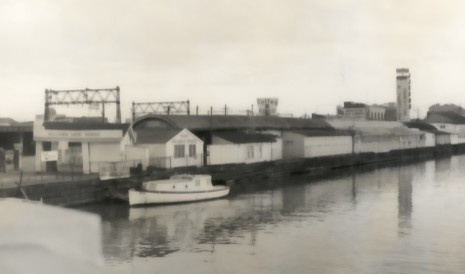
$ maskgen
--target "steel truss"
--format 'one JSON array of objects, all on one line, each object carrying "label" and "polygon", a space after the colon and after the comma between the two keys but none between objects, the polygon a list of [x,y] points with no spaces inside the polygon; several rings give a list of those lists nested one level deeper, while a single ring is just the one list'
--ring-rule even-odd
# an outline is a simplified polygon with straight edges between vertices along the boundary
[{"label": "steel truss", "polygon": [[184,113],[188,115],[190,114],[190,103],[188,99],[187,101],[167,102],[152,102],[138,103],[132,102],[132,116],[133,122],[137,118],[149,114],[165,114],[169,115],[174,113],[179,114]]},{"label": "steel truss", "polygon": [[82,104],[80,105],[89,104],[87,105],[96,104],[102,104],[103,109],[102,114],[104,117],[104,110],[106,104],[116,104],[116,122],[121,123],[120,93],[120,88],[117,86],[116,88],[108,89],[89,89],[87,88],[83,90],[57,90],[45,89],[45,106],[44,121],[49,121],[49,107],[53,105],[73,105]]}]

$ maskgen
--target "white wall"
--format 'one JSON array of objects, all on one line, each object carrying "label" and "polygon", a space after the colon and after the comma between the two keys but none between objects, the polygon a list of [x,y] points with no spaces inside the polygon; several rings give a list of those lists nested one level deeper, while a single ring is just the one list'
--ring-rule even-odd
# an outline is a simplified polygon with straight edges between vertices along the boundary
[{"label": "white wall", "polygon": [[[281,159],[281,153],[277,152],[282,150],[281,146],[282,144],[279,139],[279,142],[273,143],[259,143],[237,144],[220,144],[208,145],[209,156],[208,163],[210,165],[229,164],[252,163],[269,161]],[[249,147],[253,147],[253,158],[249,152]]]},{"label": "white wall", "polygon": [[116,142],[112,143],[89,143],[89,149],[90,171],[91,173],[95,173],[99,172],[99,164],[102,162],[118,162],[122,161],[122,153],[120,149],[120,142]]},{"label": "white wall", "polygon": [[419,132],[418,134],[392,135],[356,135],[355,138],[355,148],[354,146],[355,153],[364,153],[368,152],[383,153],[388,152],[392,150],[407,149],[422,147],[425,147],[426,141],[426,136],[422,133]]},{"label": "white wall", "polygon": [[130,145],[126,145],[125,148],[125,157],[126,161],[132,162],[136,167],[139,162],[142,164],[143,169],[146,169],[149,164],[150,155],[149,150],[147,147],[135,146]]},{"label": "white wall", "polygon": [[167,168],[171,168],[171,161],[167,156],[167,149],[166,144],[142,144],[144,145],[139,145],[139,147],[144,147],[148,149],[149,157],[149,165],[158,167]]},{"label": "white wall", "polygon": [[304,156],[305,158],[325,156],[335,155],[352,154],[352,136],[322,136],[320,137],[305,137],[304,144]]},{"label": "white wall", "polygon": [[282,146],[282,139],[276,139],[276,142],[272,143],[271,148],[271,160],[281,160],[282,158],[283,147]]},{"label": "white wall", "polygon": [[352,153],[352,136],[306,136],[291,132],[283,132],[283,158],[287,159],[292,158],[306,158],[324,156],[348,154]]},{"label": "white wall", "polygon": [[304,146],[304,136],[302,135],[291,132],[283,132],[282,141],[282,158],[284,159],[297,158],[303,158],[305,157]]},{"label": "white wall", "polygon": [[435,138],[433,133],[425,132],[425,147],[434,147],[435,145]]},{"label": "white wall", "polygon": [[[173,138],[167,142],[166,147],[166,156],[171,157],[171,167],[196,166],[202,166],[203,150],[203,141],[186,129],[184,129]],[[185,153],[185,158],[175,158],[174,149],[174,145],[184,145],[185,150],[184,155]],[[196,157],[189,157],[189,144],[195,144],[196,148]]]}]

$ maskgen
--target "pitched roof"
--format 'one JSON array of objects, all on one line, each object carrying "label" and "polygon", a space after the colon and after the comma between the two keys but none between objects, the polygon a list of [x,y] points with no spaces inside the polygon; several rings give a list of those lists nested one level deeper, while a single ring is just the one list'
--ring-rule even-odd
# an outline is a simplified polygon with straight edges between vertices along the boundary
[{"label": "pitched roof", "polygon": [[14,120],[10,118],[1,118],[0,116],[0,125],[1,125],[11,126],[16,124],[18,123]]},{"label": "pitched roof", "polygon": [[242,131],[226,131],[222,132],[217,132],[213,133],[213,135],[221,138],[228,141],[236,144],[255,143],[267,143],[274,142],[276,141],[276,137],[272,135],[268,134],[250,133]]},{"label": "pitched roof", "polygon": [[409,128],[415,128],[424,131],[430,132],[434,132],[438,131],[437,128],[427,123],[420,121],[412,121],[403,123]]},{"label": "pitched roof", "polygon": [[296,130],[292,131],[292,132],[308,137],[328,136],[350,136],[351,134],[351,132],[347,130],[339,130],[333,129],[330,129],[326,130]]},{"label": "pitched roof", "polygon": [[169,141],[170,140],[180,132],[183,130],[179,129],[166,129],[158,130],[153,129],[151,130],[141,130],[137,131],[136,144],[163,144]]},{"label": "pitched roof", "polygon": [[139,124],[143,124],[147,120],[158,120],[170,125],[173,128],[186,128],[190,130],[227,130],[248,129],[252,128],[257,129],[274,129],[278,130],[285,129],[325,129],[332,128],[324,119],[312,119],[294,118],[270,116],[254,116],[226,115],[151,115],[146,115],[148,116],[141,117],[134,123],[133,127],[137,128]]}]

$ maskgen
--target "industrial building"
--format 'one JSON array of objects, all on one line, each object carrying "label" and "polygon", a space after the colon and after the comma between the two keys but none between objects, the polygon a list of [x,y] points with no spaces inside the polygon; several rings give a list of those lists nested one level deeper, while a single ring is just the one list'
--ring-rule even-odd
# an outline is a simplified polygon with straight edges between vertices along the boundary
[{"label": "industrial building", "polygon": [[123,160],[121,152],[121,143],[124,135],[130,124],[115,124],[95,122],[89,122],[89,120],[81,121],[74,119],[73,122],[48,121],[44,122],[44,115],[38,115],[34,123],[35,159],[35,165],[36,171],[58,170],[59,171],[81,171],[85,174],[94,173],[98,173],[100,166],[104,165],[110,162],[120,162]]}]

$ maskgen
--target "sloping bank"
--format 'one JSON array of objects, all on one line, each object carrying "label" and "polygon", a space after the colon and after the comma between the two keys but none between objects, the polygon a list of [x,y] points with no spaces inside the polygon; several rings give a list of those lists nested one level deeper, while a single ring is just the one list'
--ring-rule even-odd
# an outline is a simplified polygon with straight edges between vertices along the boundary
[{"label": "sloping bank", "polygon": [[[392,165],[397,165],[414,161],[428,160],[437,157],[449,157],[453,154],[461,154],[465,152],[465,145],[460,145],[390,151],[386,153],[367,153],[320,157],[308,159],[298,159],[248,164],[221,165],[197,168],[179,168],[171,170],[153,170],[146,174],[135,174],[129,178],[104,181],[94,179],[70,182],[58,182],[23,186],[23,189],[31,200],[38,200],[42,199],[44,203],[65,206],[71,206],[104,201],[114,199],[120,199],[124,200],[128,189],[145,180],[152,180],[166,178],[175,173],[206,173],[211,174],[215,183],[223,183],[245,179],[250,184],[254,184],[253,178],[270,178],[305,173],[310,178],[318,179],[352,173],[367,167],[375,168],[379,166]],[[0,189],[0,197],[21,197],[22,195],[18,188]]]}]

